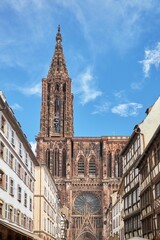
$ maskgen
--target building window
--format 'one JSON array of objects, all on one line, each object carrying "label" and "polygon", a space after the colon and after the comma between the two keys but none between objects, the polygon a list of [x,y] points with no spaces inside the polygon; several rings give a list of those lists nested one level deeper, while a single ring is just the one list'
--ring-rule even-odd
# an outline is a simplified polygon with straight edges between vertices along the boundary
[{"label": "building window", "polygon": [[59,84],[57,82],[55,85],[55,91],[59,92]]},{"label": "building window", "polygon": [[5,176],[4,172],[0,169],[0,188],[3,188],[4,190],[5,186]]},{"label": "building window", "polygon": [[19,156],[22,157],[22,144],[23,143],[19,142]]},{"label": "building window", "polygon": [[50,169],[50,152],[47,148],[46,155],[46,163],[48,168]]},{"label": "building window", "polygon": [[56,98],[55,101],[55,116],[59,116],[60,107],[60,103],[59,98]]},{"label": "building window", "polygon": [[27,193],[24,193],[24,206],[27,207]]},{"label": "building window", "polygon": [[150,188],[146,190],[141,196],[141,207],[144,208],[151,204],[151,189]]},{"label": "building window", "polygon": [[63,149],[62,158],[62,177],[66,177],[66,151],[67,150]]},{"label": "building window", "polygon": [[143,168],[141,173],[142,179],[143,182],[147,177],[149,173],[148,165],[147,161]]},{"label": "building window", "polygon": [[4,134],[5,132],[6,121],[4,117],[2,115],[1,120],[1,129]]},{"label": "building window", "polygon": [[78,174],[80,175],[84,175],[84,159],[82,158],[80,158],[78,162]]},{"label": "building window", "polygon": [[91,158],[89,162],[89,174],[94,175],[96,175],[96,166],[95,159],[93,158]]},{"label": "building window", "polygon": [[158,182],[155,186],[155,192],[156,198],[160,196],[160,182]]},{"label": "building window", "polygon": [[33,172],[33,165],[31,160],[30,165],[30,169],[32,175]]},{"label": "building window", "polygon": [[27,186],[27,173],[25,171],[24,176],[24,182]]},{"label": "building window", "polygon": [[9,165],[13,170],[14,161],[14,157],[9,151]]},{"label": "building window", "polygon": [[22,175],[22,169],[20,164],[18,162],[18,175],[21,179]]},{"label": "building window", "polygon": [[8,204],[5,204],[5,219],[8,219]]},{"label": "building window", "polygon": [[6,163],[9,164],[9,157],[10,153],[8,149],[6,147]]},{"label": "building window", "polygon": [[23,219],[24,227],[25,228],[27,228],[27,218],[25,214]]},{"label": "building window", "polygon": [[52,172],[53,176],[59,176],[59,150],[57,149],[56,148],[54,152],[53,150],[53,161]]},{"label": "building window", "polygon": [[14,209],[14,222],[17,223],[17,209]]},{"label": "building window", "polygon": [[32,221],[33,220],[29,219],[29,230],[32,231]]},{"label": "building window", "polygon": [[32,199],[30,197],[30,201],[29,208],[31,212],[32,210]]},{"label": "building window", "polygon": [[152,217],[149,217],[143,220],[142,221],[142,228],[143,234],[146,234],[154,231],[151,230],[153,230],[152,227]]},{"label": "building window", "polygon": [[32,187],[33,183],[32,185],[32,180],[33,179],[29,178],[29,188],[32,192]]},{"label": "building window", "polygon": [[4,204],[0,203],[0,218],[4,217],[3,216],[3,205]]},{"label": "building window", "polygon": [[8,191],[8,175],[5,175],[6,179],[5,177],[5,190]]},{"label": "building window", "polygon": [[46,218],[44,218],[44,231],[46,231]]},{"label": "building window", "polygon": [[17,210],[17,224],[20,225],[20,221],[21,217],[20,218],[21,214],[20,216],[20,212],[21,211]]},{"label": "building window", "polygon": [[24,215],[25,214],[21,213],[21,225],[24,226]]},{"label": "building window", "polygon": [[107,175],[108,177],[112,177],[112,155],[110,151],[109,151],[107,155]]},{"label": "building window", "polygon": [[10,195],[13,196],[14,196],[14,183],[13,179],[10,179],[10,188],[9,192],[10,190]]},{"label": "building window", "polygon": [[27,167],[28,165],[28,153],[26,151],[25,158],[25,163]]},{"label": "building window", "polygon": [[4,160],[4,151],[5,147],[3,143],[4,142],[0,142],[0,158]]},{"label": "building window", "polygon": [[11,131],[11,143],[14,147],[15,145],[15,133],[12,129]]},{"label": "building window", "polygon": [[20,203],[21,201],[21,196],[22,190],[20,186],[18,184],[18,194],[17,199]]},{"label": "building window", "polygon": [[6,125],[6,136],[8,140],[10,137],[10,127],[8,123]]},{"label": "building window", "polygon": [[8,219],[11,221],[13,221],[13,207],[11,206],[7,206],[9,207],[8,212]]},{"label": "building window", "polygon": [[118,150],[120,149],[116,150],[115,154],[114,169],[114,176],[116,177],[120,177],[120,175],[121,173],[119,168],[121,167],[120,164],[121,163],[120,158],[120,153],[119,155],[120,150]]},{"label": "building window", "polygon": [[44,212],[46,212],[46,201],[44,199]]}]

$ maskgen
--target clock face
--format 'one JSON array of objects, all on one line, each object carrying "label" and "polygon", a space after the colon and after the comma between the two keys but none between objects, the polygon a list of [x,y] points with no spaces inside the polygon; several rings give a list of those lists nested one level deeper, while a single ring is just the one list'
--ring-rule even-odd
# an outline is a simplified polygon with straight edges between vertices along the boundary
[{"label": "clock face", "polygon": [[97,196],[90,192],[85,192],[81,194],[77,197],[76,198],[74,204],[75,209],[79,212],[82,213],[91,212],[89,213],[94,213],[98,212],[101,208],[101,206],[99,198]]}]

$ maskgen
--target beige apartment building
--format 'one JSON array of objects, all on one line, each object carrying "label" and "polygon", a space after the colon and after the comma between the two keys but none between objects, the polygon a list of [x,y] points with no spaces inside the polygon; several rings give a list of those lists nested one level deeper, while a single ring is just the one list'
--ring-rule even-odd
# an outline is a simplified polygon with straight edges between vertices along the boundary
[{"label": "beige apartment building", "polygon": [[[39,166],[35,166],[35,177],[36,181],[35,184],[34,205],[34,232],[37,237],[44,240],[60,240],[61,238],[62,229],[65,230],[64,227],[66,225],[61,226],[62,222],[64,224],[63,215],[62,217],[61,210],[61,206],[60,201],[57,190],[54,180],[47,167],[44,163]],[[64,232],[63,233],[63,239],[65,239]]]},{"label": "beige apartment building", "polygon": [[35,177],[34,172],[35,166],[38,166],[38,163],[34,154],[33,153],[25,135],[22,130],[19,123],[16,119],[12,110],[9,106],[2,92],[0,92],[0,239],[5,240],[29,240],[33,239],[33,220],[34,216],[33,213],[34,187]]},{"label": "beige apartment building", "polygon": [[123,220],[124,210],[123,191],[124,187],[123,185],[123,181],[122,181],[119,187],[118,191],[115,192],[111,195],[109,208],[107,209],[106,214],[106,219],[105,223],[106,227],[106,239],[110,240],[113,239],[124,240],[124,224]]}]

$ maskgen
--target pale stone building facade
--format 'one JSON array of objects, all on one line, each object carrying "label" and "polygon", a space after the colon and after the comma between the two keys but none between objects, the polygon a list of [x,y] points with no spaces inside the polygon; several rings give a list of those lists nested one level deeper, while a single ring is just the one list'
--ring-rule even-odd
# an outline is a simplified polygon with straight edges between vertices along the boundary
[{"label": "pale stone building facade", "polygon": [[119,181],[122,176],[122,162],[120,157],[120,153],[127,141],[129,137],[121,136],[89,137],[73,137],[73,95],[71,91],[71,80],[68,74],[62,47],[62,38],[59,26],[56,38],[55,51],[47,77],[42,80],[42,99],[40,132],[36,138],[37,142],[37,157],[39,161],[46,164],[54,178],[58,189],[63,206],[67,207],[69,212],[69,221],[68,240],[94,239],[105,240],[105,216],[106,210],[109,204],[109,199],[111,194],[118,189]]},{"label": "pale stone building facade", "polygon": [[45,164],[41,164],[40,166],[36,166],[35,169],[35,178],[36,180],[35,184],[34,201],[34,231],[35,235],[44,240],[60,240],[61,238],[61,206],[56,186],[54,180]]},{"label": "pale stone building facade", "polygon": [[33,210],[34,184],[35,180],[34,169],[38,164],[38,163],[25,136],[10,107],[9,107],[3,94],[0,91],[0,159],[0,239],[9,240],[20,240],[18,239],[28,240],[33,239]]}]

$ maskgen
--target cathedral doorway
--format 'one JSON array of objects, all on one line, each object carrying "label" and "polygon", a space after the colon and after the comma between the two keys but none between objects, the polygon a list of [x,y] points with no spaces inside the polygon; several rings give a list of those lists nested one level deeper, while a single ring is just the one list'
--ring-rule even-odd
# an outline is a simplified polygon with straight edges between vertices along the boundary
[{"label": "cathedral doorway", "polygon": [[85,232],[76,239],[78,240],[96,240],[98,239],[89,232]]}]

